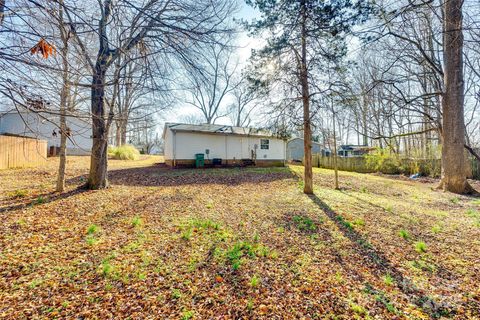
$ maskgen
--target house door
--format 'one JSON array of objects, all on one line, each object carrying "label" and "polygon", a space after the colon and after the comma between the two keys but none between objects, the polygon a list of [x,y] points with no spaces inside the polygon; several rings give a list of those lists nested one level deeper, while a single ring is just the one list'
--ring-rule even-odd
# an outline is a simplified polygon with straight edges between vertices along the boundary
[{"label": "house door", "polygon": [[252,151],[254,151],[253,145],[250,145],[250,140],[248,137],[244,137],[241,141],[242,141],[242,147],[241,145],[242,151],[241,150],[242,158],[244,159],[253,159],[252,156]]}]

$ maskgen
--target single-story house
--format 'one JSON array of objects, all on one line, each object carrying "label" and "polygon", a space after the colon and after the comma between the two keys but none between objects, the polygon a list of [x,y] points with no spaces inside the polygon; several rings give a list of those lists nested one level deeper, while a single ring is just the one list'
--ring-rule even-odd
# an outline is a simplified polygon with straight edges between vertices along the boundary
[{"label": "single-story house", "polygon": [[338,156],[343,157],[360,157],[364,155],[369,153],[370,151],[375,150],[375,148],[367,146],[368,145],[341,145],[339,149],[337,149],[337,152]]},{"label": "single-story house", "polygon": [[[292,161],[303,161],[304,155],[304,139],[300,138],[293,138],[287,142],[287,160]],[[312,154],[320,154],[323,156],[331,156],[331,151],[327,148],[325,148],[322,144],[312,141]]]},{"label": "single-story house", "polygon": [[[48,146],[48,155],[56,155],[60,144],[59,115],[42,112],[38,113],[34,112],[25,112],[9,111],[0,113],[0,134],[6,134],[22,136],[45,140],[47,140]],[[90,154],[92,145],[92,132],[90,119],[84,119],[71,116],[67,116],[66,122],[70,132],[70,136],[67,140],[67,155],[86,155]]]},{"label": "single-story house", "polygon": [[270,166],[284,166],[286,158],[286,139],[274,136],[268,131],[251,128],[237,127],[227,125],[205,124],[198,125],[175,123],[166,123],[163,131],[165,163],[170,166],[192,166],[195,164],[196,154],[203,154],[206,164],[214,163],[225,165],[247,165]]}]

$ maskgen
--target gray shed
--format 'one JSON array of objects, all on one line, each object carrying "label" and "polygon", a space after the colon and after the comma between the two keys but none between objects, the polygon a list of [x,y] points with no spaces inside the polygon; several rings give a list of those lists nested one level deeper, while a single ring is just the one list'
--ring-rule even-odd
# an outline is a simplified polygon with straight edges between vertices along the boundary
[{"label": "gray shed", "polygon": [[[302,161],[304,156],[304,139],[298,138],[293,138],[287,142],[287,160],[292,161]],[[322,146],[322,144],[312,141],[312,154],[321,154],[325,156],[330,156],[330,150]]]}]

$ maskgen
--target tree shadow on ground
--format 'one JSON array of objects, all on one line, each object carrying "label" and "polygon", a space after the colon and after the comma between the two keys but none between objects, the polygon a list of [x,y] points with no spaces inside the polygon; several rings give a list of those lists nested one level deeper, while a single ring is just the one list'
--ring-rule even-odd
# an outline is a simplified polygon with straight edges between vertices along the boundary
[{"label": "tree shadow on ground", "polygon": [[[290,179],[293,178],[293,174],[285,168],[226,168],[204,169],[171,169],[160,166],[143,167],[122,169],[109,171],[108,176],[109,182],[113,185],[140,186],[172,186],[195,185],[205,185],[210,184],[215,185],[238,185],[246,183],[266,183],[278,180]],[[81,183],[86,181],[87,176],[81,176],[70,180],[69,183]]]},{"label": "tree shadow on ground", "polygon": [[440,303],[427,296],[424,292],[416,287],[414,283],[403,275],[401,271],[394,266],[382,252],[378,250],[363,237],[360,233],[356,231],[338,214],[317,196],[313,194],[308,197],[326,214],[329,219],[335,223],[344,236],[352,242],[357,253],[364,257],[371,263],[371,267],[379,276],[389,274],[393,277],[397,286],[408,298],[410,302],[420,307],[433,318],[437,318],[454,314],[455,312],[452,307],[444,303]]},{"label": "tree shadow on ground", "polygon": [[11,204],[6,205],[0,207],[0,213],[12,211],[24,208],[26,207],[40,205],[71,197],[72,196],[88,191],[85,187],[81,186],[68,191],[59,193],[57,192],[50,192],[37,195],[33,198],[27,198],[29,199],[22,198],[18,198],[18,200]]}]

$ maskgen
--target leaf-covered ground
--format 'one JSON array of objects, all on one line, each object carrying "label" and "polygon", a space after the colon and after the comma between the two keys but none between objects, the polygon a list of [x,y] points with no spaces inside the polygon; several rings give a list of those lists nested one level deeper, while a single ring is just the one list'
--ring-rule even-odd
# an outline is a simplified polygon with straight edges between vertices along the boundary
[{"label": "leaf-covered ground", "polygon": [[330,170],[314,169],[315,195],[310,197],[302,194],[301,167],[232,169],[172,170],[156,164],[161,159],[152,157],[137,161],[110,161],[111,188],[99,191],[76,189],[84,183],[89,158],[73,157],[69,161],[68,190],[62,194],[54,193],[57,159],[50,159],[45,168],[0,171],[0,318],[15,319],[69,318],[74,319],[350,319],[360,318],[391,319],[426,319],[431,318],[480,319],[480,200],[431,190],[435,181],[410,181],[406,179],[340,172],[341,191],[332,190],[333,174]]}]

